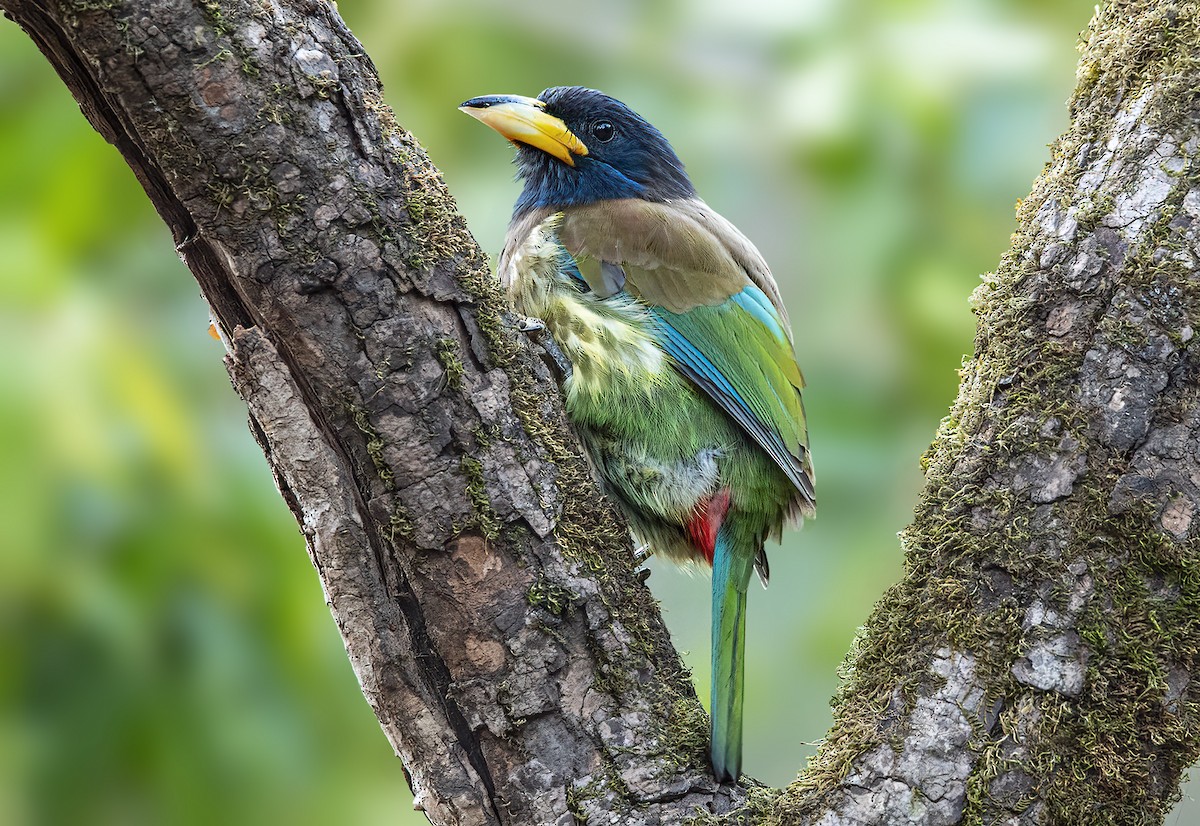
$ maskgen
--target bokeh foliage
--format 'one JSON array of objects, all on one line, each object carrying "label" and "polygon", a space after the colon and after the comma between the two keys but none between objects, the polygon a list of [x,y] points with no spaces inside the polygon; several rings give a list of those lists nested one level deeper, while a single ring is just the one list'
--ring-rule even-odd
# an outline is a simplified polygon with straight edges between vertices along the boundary
[{"label": "bokeh foliage", "polygon": [[[821,516],[772,552],[773,586],[752,596],[748,637],[747,771],[767,782],[785,783],[827,727],[837,665],[874,599],[901,571],[896,533],[907,521],[921,481],[917,460],[950,402],[974,326],[965,298],[1007,245],[1013,210],[1049,155],[1044,146],[1065,128],[1076,42],[1094,1],[912,0],[542,3],[489,0],[350,0],[340,9],[377,64],[398,117],[428,147],[485,250],[497,250],[516,191],[504,143],[454,110],[468,96],[578,83],[603,88],[643,112],[672,139],[704,197],[757,241],[783,285],[806,375]],[[402,774],[355,683],[294,522],[278,497],[221,365],[222,348],[206,335],[207,311],[160,222],[117,153],[92,132],[49,67],[17,27],[0,23],[0,392],[0,823],[418,823]],[[708,583],[655,564],[651,582],[700,685],[707,686]],[[1200,817],[1184,807],[1178,823]]]}]

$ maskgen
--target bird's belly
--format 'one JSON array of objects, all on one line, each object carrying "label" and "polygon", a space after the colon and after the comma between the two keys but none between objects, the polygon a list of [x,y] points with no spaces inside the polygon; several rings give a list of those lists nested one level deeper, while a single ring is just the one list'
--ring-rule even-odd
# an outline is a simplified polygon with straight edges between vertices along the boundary
[{"label": "bird's belly", "polygon": [[571,374],[564,384],[566,408],[598,470],[610,487],[636,506],[664,518],[683,522],[699,500],[716,486],[719,474],[718,460],[732,437],[727,421],[676,370],[649,330],[645,311],[625,299],[600,300],[573,290],[538,308],[556,344],[571,363]]}]

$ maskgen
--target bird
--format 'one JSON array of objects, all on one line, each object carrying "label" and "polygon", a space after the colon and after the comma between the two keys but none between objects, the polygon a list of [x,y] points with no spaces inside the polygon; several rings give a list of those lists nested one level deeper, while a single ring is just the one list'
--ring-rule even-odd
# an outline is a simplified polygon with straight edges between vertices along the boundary
[{"label": "bird", "polygon": [[662,133],[625,104],[597,90],[578,86],[548,87],[537,96],[489,95],[469,99],[458,107],[514,144],[517,176],[522,181],[496,271],[515,312],[546,331],[571,369],[562,385],[566,412],[607,494],[615,501],[638,541],[674,562],[712,567],[711,765],[717,782],[736,782],[741,773],[745,617],[749,582],[756,569],[764,586],[770,577],[764,541],[779,538],[783,526],[815,514],[814,477],[801,392],[805,382],[796,359],[789,319],[771,270],[746,236],[699,198],[681,160]]}]

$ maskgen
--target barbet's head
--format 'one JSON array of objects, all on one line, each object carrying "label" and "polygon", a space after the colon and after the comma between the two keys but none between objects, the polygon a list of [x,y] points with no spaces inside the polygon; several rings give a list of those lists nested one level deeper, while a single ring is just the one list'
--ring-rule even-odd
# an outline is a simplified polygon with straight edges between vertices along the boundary
[{"label": "barbet's head", "polygon": [[514,211],[519,214],[538,207],[557,208],[615,198],[636,198],[659,201],[694,197],[695,192],[679,158],[661,132],[620,101],[595,90],[582,87],[552,87],[535,98],[507,95],[491,95],[467,100],[459,108],[496,130],[516,145],[518,174],[526,184]]}]

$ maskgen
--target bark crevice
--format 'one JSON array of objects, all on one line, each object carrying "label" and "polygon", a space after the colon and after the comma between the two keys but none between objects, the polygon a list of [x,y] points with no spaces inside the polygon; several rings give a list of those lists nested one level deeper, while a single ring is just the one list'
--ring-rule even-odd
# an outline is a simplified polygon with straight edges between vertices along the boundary
[{"label": "bark crevice", "polygon": [[1192,342],[1200,323],[1200,180],[1195,159],[1200,139],[1200,10],[1197,3],[1112,2],[1094,21],[1082,56],[1072,125],[1020,212],[1013,248],[974,296],[980,331],[955,405],[925,459],[928,480],[912,526],[905,530],[906,576],[885,594],[849,656],[832,728],[811,768],[785,791],[715,785],[708,772],[706,718],[647,591],[632,569],[626,530],[596,489],[557,399],[562,365],[508,317],[486,263],[429,160],[386,108],[374,69],[330,5],[302,0],[105,0],[98,2],[0,0],[57,69],[93,126],[123,154],[171,231],[223,331],[232,383],[249,407],[252,430],[303,533],[360,685],[407,770],[418,803],[435,824],[609,822],[664,825],[722,818],[742,823],[1142,823],[1163,816],[1198,749],[1200,625],[1200,457],[1200,369]]}]

